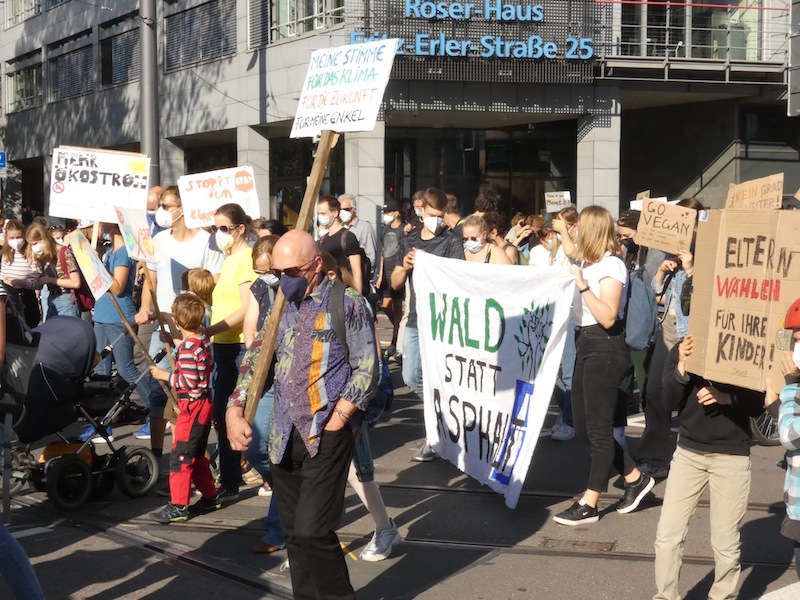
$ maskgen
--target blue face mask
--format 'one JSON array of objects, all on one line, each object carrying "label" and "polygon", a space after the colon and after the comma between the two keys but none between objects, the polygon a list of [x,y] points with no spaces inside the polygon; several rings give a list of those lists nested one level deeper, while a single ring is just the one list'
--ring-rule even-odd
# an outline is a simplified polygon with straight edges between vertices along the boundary
[{"label": "blue face mask", "polygon": [[308,282],[304,276],[293,276],[285,274],[285,273],[281,275],[279,283],[287,302],[297,305],[301,303],[305,296],[306,289],[308,288]]}]

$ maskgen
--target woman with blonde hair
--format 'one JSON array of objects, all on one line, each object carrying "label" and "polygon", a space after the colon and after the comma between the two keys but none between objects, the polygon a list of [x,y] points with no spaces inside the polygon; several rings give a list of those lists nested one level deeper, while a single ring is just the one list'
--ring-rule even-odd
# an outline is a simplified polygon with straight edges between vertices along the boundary
[{"label": "woman with blonde hair", "polygon": [[651,477],[641,474],[633,460],[613,436],[613,424],[620,383],[630,365],[629,351],[625,343],[623,322],[619,318],[629,275],[623,262],[612,216],[604,207],[590,206],[581,211],[578,222],[577,259],[579,263],[570,267],[576,282],[573,316],[576,326],[576,359],[572,385],[572,394],[575,429],[580,438],[588,438],[590,449],[590,469],[587,487],[581,499],[564,511],[554,516],[555,522],[566,525],[577,525],[599,521],[597,505],[601,493],[606,491],[612,464],[625,478],[625,493],[616,510],[620,513],[631,513],[652,488],[655,482]]},{"label": "woman with blonde hair", "polygon": [[512,264],[506,253],[500,248],[496,246],[494,242],[489,240],[489,233],[486,221],[481,216],[474,214],[466,218],[462,223],[462,233],[464,242],[465,256],[466,260],[470,262],[476,262],[496,264]]},{"label": "woman with blonde hair", "polygon": [[48,286],[48,308],[45,320],[57,315],[66,316],[80,317],[80,312],[76,302],[75,291],[80,288],[81,282],[78,264],[72,251],[68,246],[57,245],[45,226],[34,222],[26,231],[26,256],[31,263],[37,265],[42,272],[39,282],[40,286]]}]

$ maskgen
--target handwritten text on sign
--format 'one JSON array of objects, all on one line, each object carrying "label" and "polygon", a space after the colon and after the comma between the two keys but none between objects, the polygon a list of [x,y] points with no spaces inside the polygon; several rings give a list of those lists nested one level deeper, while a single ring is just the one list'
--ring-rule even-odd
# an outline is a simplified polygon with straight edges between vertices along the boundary
[{"label": "handwritten text on sign", "polygon": [[659,201],[655,199],[645,198],[643,202],[643,209],[637,230],[637,240],[640,245],[675,254],[679,254],[690,250],[697,214],[696,210]]},{"label": "handwritten text on sign", "polygon": [[80,270],[89,287],[93,297],[97,300],[106,293],[113,283],[113,279],[102,263],[86,237],[78,230],[70,234],[68,241]]},{"label": "handwritten text on sign", "polygon": [[784,174],[780,173],[766,177],[752,180],[739,184],[731,184],[729,188],[726,203],[726,208],[747,209],[780,209],[782,205]]},{"label": "handwritten text on sign", "polygon": [[327,48],[312,53],[290,137],[313,137],[325,129],[338,132],[367,131],[374,129],[377,116],[392,67],[397,46],[397,40],[389,39],[362,44]]},{"label": "handwritten text on sign", "polygon": [[134,260],[156,262],[152,238],[150,232],[150,228],[145,211],[128,209],[120,207],[115,207],[119,226],[129,258]]},{"label": "handwritten text on sign", "polygon": [[224,204],[233,203],[239,204],[250,218],[257,218],[261,216],[253,169],[248,166],[245,166],[183,176],[178,179],[178,183],[187,227],[193,228],[213,226],[214,222],[214,215],[217,209]]},{"label": "handwritten text on sign", "polygon": [[545,192],[546,213],[553,213],[557,212],[571,205],[571,196],[569,191],[560,191],[556,192]]}]

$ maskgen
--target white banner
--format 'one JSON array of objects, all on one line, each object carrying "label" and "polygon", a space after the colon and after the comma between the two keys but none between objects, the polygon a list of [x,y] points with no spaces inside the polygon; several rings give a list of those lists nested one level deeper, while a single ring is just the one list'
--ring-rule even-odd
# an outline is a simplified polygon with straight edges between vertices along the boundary
[{"label": "white banner", "polygon": [[465,473],[504,495],[508,508],[516,506],[550,402],[561,360],[567,324],[574,292],[574,279],[562,271],[545,272],[520,266],[502,266],[440,258],[418,251],[413,276],[417,302],[418,328],[424,384],[424,410],[427,439],[439,455],[449,460]]},{"label": "white banner", "polygon": [[140,154],[73,147],[59,147],[53,150],[50,190],[49,215],[56,217],[112,223],[118,222],[115,206],[145,211],[147,201],[150,158]]},{"label": "white banner", "polygon": [[190,228],[208,227],[214,225],[214,214],[219,207],[228,203],[235,203],[240,205],[248,216],[254,219],[260,217],[260,206],[256,188],[253,168],[248,165],[202,173],[187,175],[179,177],[178,184],[186,226]]},{"label": "white banner", "polygon": [[364,43],[320,49],[312,53],[295,116],[290,137],[314,137],[326,129],[338,132],[370,131],[374,129],[377,116],[390,75],[399,40],[388,39]]}]

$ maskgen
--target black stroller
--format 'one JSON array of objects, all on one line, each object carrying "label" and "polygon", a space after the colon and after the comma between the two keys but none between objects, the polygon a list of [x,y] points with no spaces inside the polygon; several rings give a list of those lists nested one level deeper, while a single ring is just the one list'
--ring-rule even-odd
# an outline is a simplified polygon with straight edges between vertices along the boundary
[{"label": "black stroller", "polygon": [[[53,317],[33,330],[27,329],[12,299],[6,309],[6,358],[1,375],[0,412],[5,412],[5,425],[2,436],[5,441],[4,482],[5,506],[9,497],[30,483],[38,490],[47,492],[49,499],[62,510],[74,510],[83,505],[90,496],[100,497],[111,492],[116,482],[122,492],[133,498],[144,496],[156,486],[159,474],[158,460],[149,448],[117,446],[110,440],[106,429],[118,414],[133,405],[131,385],[100,420],[94,418],[81,403],[84,381],[96,363],[95,336],[90,324],[74,317]],[[83,417],[108,444],[109,454],[98,454],[92,442],[68,439],[60,430]],[[31,444],[53,434],[60,440],[47,445],[37,460],[31,452]],[[11,445],[8,423],[12,422],[18,440]]]}]

